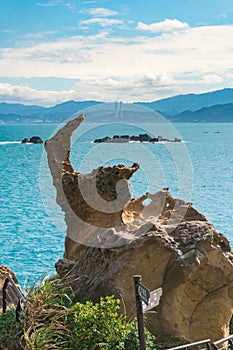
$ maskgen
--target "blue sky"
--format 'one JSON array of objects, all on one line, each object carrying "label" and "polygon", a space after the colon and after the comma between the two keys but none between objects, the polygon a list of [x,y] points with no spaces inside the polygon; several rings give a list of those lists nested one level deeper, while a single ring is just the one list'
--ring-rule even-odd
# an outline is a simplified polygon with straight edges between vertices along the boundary
[{"label": "blue sky", "polygon": [[107,102],[121,100],[125,102],[152,101],[180,94],[206,92],[233,86],[233,0],[149,0],[145,1],[129,0],[81,0],[26,0],[0,0],[0,102],[31,104],[49,106],[69,100],[98,100]]}]

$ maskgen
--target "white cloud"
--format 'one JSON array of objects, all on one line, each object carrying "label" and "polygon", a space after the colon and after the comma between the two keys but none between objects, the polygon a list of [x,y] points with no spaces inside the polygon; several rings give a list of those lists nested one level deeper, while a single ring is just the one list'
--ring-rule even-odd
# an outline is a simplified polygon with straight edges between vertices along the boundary
[{"label": "white cloud", "polygon": [[209,75],[205,75],[202,77],[202,81],[205,83],[209,84],[222,83],[223,79],[222,77],[216,74],[207,74]]},{"label": "white cloud", "polygon": [[125,23],[121,20],[117,19],[112,19],[99,17],[95,17],[87,20],[84,20],[79,22],[79,25],[84,26],[82,25],[87,26],[93,24],[97,24],[102,27],[104,28],[107,27],[114,25],[122,24]]},{"label": "white cloud", "polygon": [[151,101],[157,93],[161,97],[166,96],[173,92],[175,87],[175,83],[173,79],[167,75],[151,76],[147,75],[130,80],[109,78],[88,80],[81,80],[74,85],[73,89],[65,91],[58,91],[36,90],[24,85],[15,85],[4,83],[0,83],[0,98],[2,101],[28,104],[34,104],[38,105],[49,106],[69,100],[75,100],[79,101],[84,100],[98,100],[106,102],[111,102],[117,100],[121,100],[125,102],[140,101],[147,100]]},{"label": "white cloud", "polygon": [[51,0],[47,2],[39,2],[35,4],[36,6],[47,7],[63,6],[66,7],[71,10],[75,10],[76,6],[74,2],[73,4],[73,1],[65,0]]},{"label": "white cloud", "polygon": [[172,33],[168,32],[157,35],[128,37],[110,37],[104,32],[91,36],[79,35],[56,41],[50,41],[35,45],[27,46],[23,43],[22,47],[4,49],[0,49],[0,77],[48,77],[55,77],[75,79],[80,82],[71,90],[61,92],[31,91],[29,87],[20,87],[12,89],[11,100],[15,95],[18,99],[20,88],[25,92],[22,97],[29,103],[30,98],[36,99],[42,104],[43,99],[46,104],[60,102],[65,99],[88,99],[115,100],[120,98],[128,102],[140,100],[145,101],[154,100],[178,93],[192,92],[196,93],[223,87],[232,86],[233,58],[232,44],[233,30],[233,25],[223,25],[221,26],[202,26],[194,28],[189,28]]},{"label": "white cloud", "polygon": [[63,0],[51,0],[49,1],[44,3],[40,2],[39,2],[34,5],[38,6],[47,7],[51,7],[56,6],[60,4],[63,4]]},{"label": "white cloud", "polygon": [[116,11],[111,10],[107,8],[89,8],[91,9],[87,9],[84,11],[81,12],[86,12],[90,14],[90,15],[103,17],[114,16],[118,14],[118,12]]},{"label": "white cloud", "polygon": [[34,33],[29,33],[24,36],[26,40],[30,39],[28,40],[42,39],[48,36],[53,35],[59,32],[56,31],[44,31],[40,32]]},{"label": "white cloud", "polygon": [[[15,49],[0,49],[0,59],[5,59],[9,62],[15,58],[20,61],[21,60],[27,60],[30,67],[30,62],[36,61],[38,65],[42,61],[55,63],[72,63],[76,64],[88,62],[91,62],[91,57],[87,50],[82,50],[83,37],[76,37],[67,41],[66,40],[57,42],[47,42],[23,48],[17,48],[17,59],[14,53],[16,53]],[[1,60],[0,65],[1,67]]]},{"label": "white cloud", "polygon": [[138,30],[148,31],[154,33],[166,32],[170,32],[189,28],[189,26],[186,22],[182,22],[176,19],[165,19],[165,20],[161,22],[157,22],[149,24],[146,24],[142,22],[138,22],[137,27]]},{"label": "white cloud", "polygon": [[75,84],[75,91],[82,91],[83,96],[89,96],[88,99],[91,99],[112,102],[110,101],[121,100],[125,102],[140,101],[145,99],[149,101],[153,100],[155,95],[166,96],[170,94],[176,88],[174,79],[168,75],[164,74],[165,75],[150,75],[135,77],[131,79],[108,78],[91,80],[83,80]]},{"label": "white cloud", "polygon": [[110,38],[104,33],[88,37],[82,36],[74,36],[63,40],[43,43],[26,47],[6,49],[0,49],[0,76],[49,76],[73,78],[104,78],[110,76],[125,78],[141,75],[145,75],[151,72],[157,75],[167,73],[173,76],[192,72],[197,75],[214,74],[222,76],[222,72],[226,72],[233,68],[232,46],[233,26],[215,26],[194,28],[174,34],[167,33],[156,37]]},{"label": "white cloud", "polygon": [[68,100],[72,98],[72,91],[46,91],[33,89],[26,86],[18,85],[4,84],[0,83],[0,100],[10,103],[21,103],[30,105],[34,104],[39,105],[48,106],[56,104],[63,101]]}]

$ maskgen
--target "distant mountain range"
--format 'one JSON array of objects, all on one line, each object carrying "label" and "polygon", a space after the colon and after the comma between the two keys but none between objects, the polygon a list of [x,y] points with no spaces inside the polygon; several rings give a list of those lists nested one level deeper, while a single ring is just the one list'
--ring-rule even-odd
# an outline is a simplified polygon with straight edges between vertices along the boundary
[{"label": "distant mountain range", "polygon": [[[233,89],[228,88],[221,90],[200,94],[192,94],[180,95],[152,102],[139,102],[136,104],[141,106],[160,113],[172,122],[233,122]],[[36,106],[29,106],[18,104],[0,103],[0,121],[7,123],[48,122],[53,122],[57,123],[66,119],[72,115],[92,106],[99,106],[104,103],[100,101],[68,101],[48,108]],[[134,119],[134,114],[137,121],[141,120],[153,121],[153,116],[148,112],[143,113],[143,117],[140,112],[136,107],[129,112],[129,116],[131,123]],[[91,121],[104,121],[108,122],[113,120],[114,113],[104,111],[107,116],[104,120],[100,119],[102,117],[98,113],[98,107],[96,111],[89,120]]]},{"label": "distant mountain range", "polygon": [[97,101],[84,101],[78,102],[72,101],[68,101],[51,107],[28,106],[19,104],[0,103],[0,120],[6,123],[15,123],[38,122],[60,122],[66,119],[73,114],[87,108],[102,103]]},{"label": "distant mountain range", "polygon": [[192,111],[188,110],[181,113],[175,115],[170,119],[174,122],[233,122],[233,103],[227,103],[229,104],[214,105],[216,106],[208,107],[204,107],[201,109],[196,111]]},{"label": "distant mountain range", "polygon": [[192,111],[196,111],[205,107],[211,107],[215,105],[220,105],[224,104],[233,103],[233,88],[227,88],[225,89],[219,90],[211,92],[199,94],[192,94],[180,95],[160,100],[148,103],[140,103],[143,105],[154,110],[156,110],[166,114],[167,115],[175,115],[183,112],[187,110]]}]

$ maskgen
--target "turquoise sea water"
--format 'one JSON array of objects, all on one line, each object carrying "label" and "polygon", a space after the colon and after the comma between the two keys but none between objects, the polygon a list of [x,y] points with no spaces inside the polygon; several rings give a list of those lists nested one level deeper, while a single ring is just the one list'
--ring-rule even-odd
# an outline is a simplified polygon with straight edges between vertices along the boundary
[{"label": "turquoise sea water", "polygon": [[[138,161],[141,165],[141,170],[130,180],[132,196],[138,196],[147,191],[155,192],[163,187],[169,187],[172,195],[192,202],[194,206],[199,210],[233,243],[233,137],[233,124],[196,123],[155,125],[151,124],[136,126],[125,124],[93,125],[84,122],[79,132],[74,135],[71,158],[76,171],[89,171],[102,164],[113,164],[124,163],[128,165]],[[1,253],[0,264],[6,265],[13,269],[22,284],[28,280],[29,285],[39,276],[45,273],[54,273],[54,264],[63,254],[65,231],[65,227],[62,214],[55,202],[55,196],[50,177],[43,145],[20,144],[22,138],[37,135],[44,140],[48,139],[59,125],[52,124],[35,124],[31,125],[0,125],[1,181],[1,225],[0,229],[1,241]],[[91,142],[96,138],[118,134],[136,134],[144,131],[170,138],[179,135],[185,142],[181,143],[149,144],[95,144]]]}]

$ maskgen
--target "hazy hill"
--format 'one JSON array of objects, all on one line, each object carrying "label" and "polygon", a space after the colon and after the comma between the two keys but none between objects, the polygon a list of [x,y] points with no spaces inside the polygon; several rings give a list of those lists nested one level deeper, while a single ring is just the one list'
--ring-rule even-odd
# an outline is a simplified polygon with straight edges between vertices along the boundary
[{"label": "hazy hill", "polygon": [[46,115],[50,114],[59,113],[72,114],[80,111],[87,108],[101,103],[102,102],[96,101],[84,101],[78,102],[71,100],[72,101],[67,101],[65,102],[46,109],[45,113]]},{"label": "hazy hill", "polygon": [[47,108],[36,106],[28,106],[20,104],[11,104],[3,102],[1,103],[0,104],[0,114],[7,114],[24,115],[26,116],[39,113],[43,113],[43,111]]},{"label": "hazy hill", "polygon": [[84,101],[78,102],[72,101],[68,101],[48,108],[44,107],[32,106],[28,106],[20,104],[16,104],[0,103],[0,119],[4,121],[5,123],[24,122],[42,121],[57,122],[64,120],[73,114],[91,106],[102,103],[97,101]]},{"label": "hazy hill", "polygon": [[[167,118],[173,121],[210,121],[216,122],[225,121],[233,121],[233,112],[232,108],[233,102],[233,89],[230,88],[202,94],[194,94],[180,95],[152,102],[138,102],[137,105],[149,108],[155,111],[158,111]],[[87,108],[96,105],[100,105],[104,102],[96,101],[82,101],[78,102],[74,101],[67,101],[49,108],[36,106],[27,106],[19,104],[0,103],[0,120],[6,123],[46,122],[59,122],[64,120],[76,113],[78,113]],[[128,117],[132,123],[135,117],[137,120],[144,117],[136,114],[136,109],[129,112]],[[114,118],[114,110],[108,113],[105,113],[105,122],[111,122]],[[98,121],[99,116],[104,114],[99,112],[97,107],[97,111],[89,118]],[[149,121],[152,117],[148,111],[147,115],[144,111],[143,115]],[[101,108],[108,108],[108,104],[104,104]]]},{"label": "hazy hill", "polygon": [[199,94],[193,94],[179,95],[172,97],[152,102],[146,103],[140,102],[140,104],[150,108],[154,110],[160,111],[165,114],[172,115],[180,113],[187,110],[194,111],[198,110],[204,107],[208,107],[221,104],[233,103],[233,89],[227,88],[228,89],[219,90],[212,92],[205,93]]},{"label": "hazy hill", "polygon": [[233,103],[227,103],[229,104],[214,105],[216,106],[209,107],[205,107],[197,111],[192,111],[188,110],[173,116],[169,118],[171,121],[176,122],[233,122]]}]

